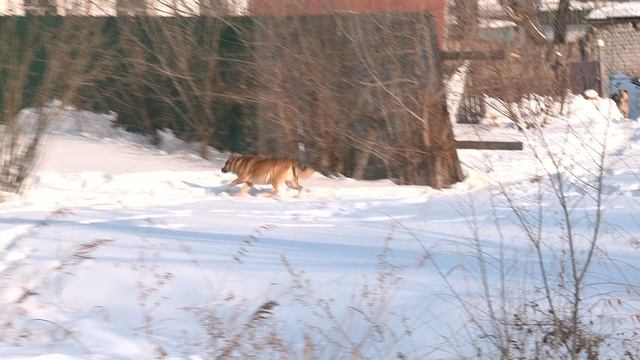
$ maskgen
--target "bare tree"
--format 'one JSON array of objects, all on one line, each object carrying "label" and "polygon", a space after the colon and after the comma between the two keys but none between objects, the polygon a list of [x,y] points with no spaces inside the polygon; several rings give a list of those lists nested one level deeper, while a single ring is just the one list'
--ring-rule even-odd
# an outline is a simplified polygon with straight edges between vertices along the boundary
[{"label": "bare tree", "polygon": [[567,24],[569,20],[570,8],[570,0],[560,0],[558,4],[558,8],[555,15],[554,22],[554,33],[553,44],[563,44],[566,42]]},{"label": "bare tree", "polygon": [[[478,202],[474,193],[462,210],[469,220],[469,245],[474,251],[470,267],[464,271],[475,280],[469,287],[483,302],[468,301],[452,284],[449,269],[436,268],[469,320],[469,326],[477,337],[472,340],[478,347],[478,358],[525,359],[552,358],[565,359],[631,358],[637,355],[638,341],[638,323],[632,314],[636,314],[638,287],[638,266],[609,256],[602,242],[612,230],[605,216],[608,200],[606,189],[608,169],[613,160],[609,142],[612,128],[611,115],[601,108],[602,119],[585,119],[579,125],[564,118],[551,108],[559,108],[557,101],[545,102],[540,97],[539,112],[532,112],[526,108],[532,104],[513,105],[519,123],[542,122],[541,118],[551,118],[556,124],[556,130],[548,132],[540,127],[524,130],[533,160],[542,173],[531,178],[530,191],[525,196],[517,190],[520,186],[492,180],[486,196],[490,204],[488,211],[485,204],[486,198]],[[477,220],[482,213],[489,211],[496,225],[490,231],[491,241],[489,245]],[[508,250],[510,241],[525,238],[529,245],[523,253],[514,249],[511,255]],[[484,165],[494,167],[492,157],[484,155]],[[514,222],[520,231],[507,230]],[[587,156],[580,160],[575,159],[576,152]],[[619,243],[624,238],[616,234],[614,242]],[[610,321],[622,324],[611,328]],[[474,202],[485,205],[480,209]],[[605,311],[599,304],[607,304]]]},{"label": "bare tree", "polygon": [[518,25],[532,42],[537,45],[548,45],[549,42],[542,32],[540,26],[537,16],[538,7],[536,2],[531,0],[520,0],[516,1],[500,0],[499,2],[507,17]]},{"label": "bare tree", "polygon": [[531,0],[524,0],[514,1],[500,0],[501,6],[508,18],[515,22],[525,33],[530,41],[544,51],[544,57],[550,68],[554,74],[554,79],[555,95],[563,99],[565,98],[566,90],[568,83],[567,56],[565,49],[560,46],[566,42],[567,25],[569,20],[570,8],[570,0],[560,0],[556,9],[553,26],[554,31],[552,39],[547,38],[543,33],[539,22],[537,18],[537,14],[539,10],[538,3]]},{"label": "bare tree", "polygon": [[255,96],[263,129],[258,131],[260,136],[265,135],[259,145],[263,152],[278,155],[295,153],[299,158],[310,161],[328,173],[341,173],[359,178],[365,176],[365,171],[374,159],[383,170],[374,176],[392,178],[403,184],[422,184],[441,188],[461,180],[463,176],[456,154],[451,126],[448,120],[442,87],[442,63],[431,16],[424,14],[332,14],[323,16],[275,17],[258,18],[255,45],[257,88]]},{"label": "bare tree", "polygon": [[[422,184],[438,188],[445,187],[462,179],[463,177],[455,148],[453,134],[446,107],[446,97],[443,84],[443,65],[435,34],[435,28],[431,16],[423,14],[415,14],[399,20],[390,14],[382,14],[368,19],[360,17],[353,20],[350,34],[361,41],[356,42],[359,65],[366,70],[365,91],[374,94],[377,105],[384,120],[389,138],[395,138],[393,147],[396,163],[401,159],[399,169],[394,172],[399,175],[401,183]],[[371,36],[372,32],[379,36]]]}]

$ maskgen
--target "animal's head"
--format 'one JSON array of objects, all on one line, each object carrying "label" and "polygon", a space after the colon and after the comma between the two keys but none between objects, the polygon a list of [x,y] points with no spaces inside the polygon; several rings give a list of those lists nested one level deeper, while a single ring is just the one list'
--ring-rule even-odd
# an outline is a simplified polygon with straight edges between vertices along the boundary
[{"label": "animal's head", "polygon": [[231,154],[225,163],[221,170],[224,173],[231,171],[232,165],[233,162],[236,157],[236,155]]},{"label": "animal's head", "polygon": [[624,89],[622,89],[618,91],[618,92],[620,99],[625,100],[629,98],[629,95],[628,90]]},{"label": "animal's head", "polygon": [[307,166],[302,165],[302,166],[296,164],[294,167],[294,174],[296,177],[304,180],[312,176],[315,171],[311,168]]}]

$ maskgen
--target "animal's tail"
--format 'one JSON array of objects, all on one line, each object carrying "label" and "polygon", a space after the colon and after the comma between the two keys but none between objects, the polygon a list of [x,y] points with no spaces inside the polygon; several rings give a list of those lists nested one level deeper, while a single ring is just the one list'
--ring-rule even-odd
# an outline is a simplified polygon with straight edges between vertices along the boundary
[{"label": "animal's tail", "polygon": [[297,179],[301,179],[303,180],[308,178],[312,176],[315,171],[312,168],[304,166],[300,166],[296,163],[293,167],[293,171],[294,175]]}]

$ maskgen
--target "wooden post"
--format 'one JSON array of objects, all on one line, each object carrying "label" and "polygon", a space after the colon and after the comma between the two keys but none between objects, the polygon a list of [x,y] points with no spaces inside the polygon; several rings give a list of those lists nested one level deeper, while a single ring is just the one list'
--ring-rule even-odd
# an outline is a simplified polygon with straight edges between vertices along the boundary
[{"label": "wooden post", "polygon": [[461,140],[456,140],[455,145],[457,149],[470,149],[493,150],[523,150],[523,143],[516,141],[483,141]]}]

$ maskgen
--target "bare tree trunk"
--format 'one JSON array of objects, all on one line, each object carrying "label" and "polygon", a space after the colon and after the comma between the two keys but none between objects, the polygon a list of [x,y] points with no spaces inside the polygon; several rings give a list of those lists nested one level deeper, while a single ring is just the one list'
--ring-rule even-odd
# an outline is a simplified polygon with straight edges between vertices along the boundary
[{"label": "bare tree trunk", "polygon": [[570,6],[570,0],[560,0],[559,2],[554,21],[554,35],[553,44],[562,44],[566,43],[567,24],[569,20]]},{"label": "bare tree trunk", "polygon": [[209,150],[208,150],[210,142],[211,135],[210,132],[210,128],[207,126],[203,127],[201,127],[199,131],[200,145],[200,156],[204,159],[208,159],[209,157]]},{"label": "bare tree trunk", "polygon": [[355,157],[355,161],[353,174],[353,178],[359,180],[363,179],[363,177],[372,154],[374,153],[374,149],[375,144],[379,141],[379,130],[376,128],[372,128],[360,149],[358,149]]},{"label": "bare tree trunk", "polygon": [[436,100],[432,108],[426,111],[430,111],[428,130],[425,131],[424,140],[428,156],[428,163],[427,184],[436,188],[442,188],[463,180],[465,176],[462,170],[458,157],[453,132],[446,107],[445,95],[443,91],[439,91],[436,95]]},{"label": "bare tree trunk", "polygon": [[541,32],[539,23],[537,19],[537,5],[535,1],[529,0],[519,1],[499,0],[500,5],[507,16],[520,27],[532,42],[537,45],[548,45],[549,41]]}]

